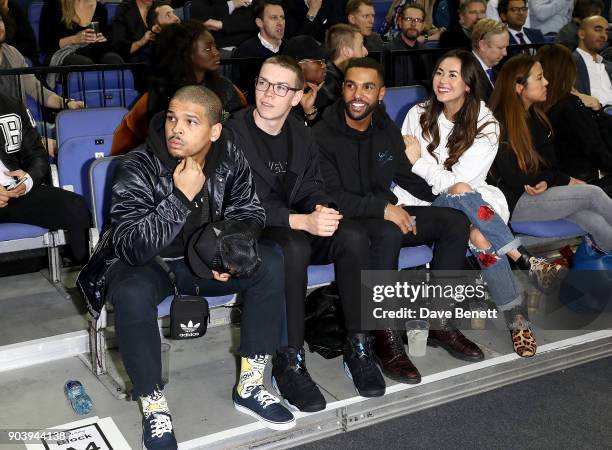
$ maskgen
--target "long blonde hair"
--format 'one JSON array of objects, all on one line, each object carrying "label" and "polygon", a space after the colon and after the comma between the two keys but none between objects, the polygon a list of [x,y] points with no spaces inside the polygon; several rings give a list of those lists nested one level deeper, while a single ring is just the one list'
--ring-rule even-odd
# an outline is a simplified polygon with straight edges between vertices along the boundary
[{"label": "long blonde hair", "polygon": [[[62,20],[65,26],[69,29],[73,28],[74,24],[77,20],[81,19],[76,12],[75,6],[76,0],[61,0]],[[95,7],[94,9],[94,15],[95,13]]]}]

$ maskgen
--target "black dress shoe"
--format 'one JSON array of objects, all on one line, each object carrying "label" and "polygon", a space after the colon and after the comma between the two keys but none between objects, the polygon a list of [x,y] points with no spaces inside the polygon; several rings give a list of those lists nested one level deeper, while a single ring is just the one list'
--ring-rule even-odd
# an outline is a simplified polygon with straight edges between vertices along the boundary
[{"label": "black dress shoe", "polygon": [[374,340],[374,352],[380,367],[384,375],[393,380],[401,383],[414,384],[420,383],[421,379],[421,375],[416,367],[415,367],[406,354],[403,344],[402,338],[400,333],[392,330],[378,330],[373,332]]},{"label": "black dress shoe", "polygon": [[484,360],[484,355],[481,349],[474,343],[468,339],[447,320],[441,320],[431,321],[432,327],[429,332],[427,345],[434,347],[442,347],[454,357],[461,360],[473,362]]}]

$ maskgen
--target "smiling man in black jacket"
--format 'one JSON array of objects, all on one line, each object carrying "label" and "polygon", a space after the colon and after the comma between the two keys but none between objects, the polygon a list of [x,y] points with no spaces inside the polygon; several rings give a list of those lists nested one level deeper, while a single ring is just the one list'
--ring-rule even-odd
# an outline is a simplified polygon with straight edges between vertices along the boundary
[{"label": "smiling man in black jacket", "polygon": [[[381,396],[385,391],[384,380],[372,357],[370,336],[361,329],[361,298],[360,287],[361,271],[377,267],[370,267],[371,255],[390,245],[398,245],[394,252],[399,253],[399,242],[371,239],[358,222],[343,219],[331,197],[325,192],[319,171],[318,150],[310,129],[289,112],[299,103],[303,94],[304,76],[300,66],[289,56],[278,56],[265,60],[256,82],[256,106],[234,115],[228,124],[245,141],[245,154],[254,173],[257,192],[266,211],[267,223],[262,236],[277,243],[282,249],[285,263],[288,346],[280,349],[274,357],[272,374],[279,390],[291,404],[303,411],[312,412],[325,408],[325,400],[306,369],[303,345],[304,339],[304,306],[307,283],[307,268],[309,264],[328,264],[333,262],[348,335],[344,350],[344,363],[360,395],[368,397]],[[404,377],[403,382],[415,382]]]},{"label": "smiling man in black jacket", "polygon": [[[431,202],[434,198],[430,187],[419,177],[412,173],[410,164],[405,154],[405,145],[400,131],[380,106],[385,93],[383,69],[379,62],[368,58],[357,58],[350,61],[346,69],[342,98],[326,110],[321,121],[312,130],[321,151],[321,169],[327,191],[334,199],[345,218],[359,219],[363,226],[368,226],[366,219],[386,219],[368,230],[370,234],[386,241],[400,241],[398,246],[435,245],[431,270],[455,270],[464,268],[468,240],[469,220],[460,212],[452,209],[423,206],[402,207],[390,187],[395,182],[417,199]],[[457,358],[473,361],[484,357],[480,349],[447,321],[432,323],[429,342],[439,344]],[[385,361],[394,361],[396,354],[388,352],[388,342],[397,339],[387,331],[375,331],[375,349],[385,368]],[[381,269],[398,270],[398,253],[381,254],[381,260],[373,262]]]},{"label": "smiling man in black jacket", "polygon": [[162,392],[160,342],[157,320],[157,305],[175,291],[170,279],[155,257],[162,257],[176,277],[176,286],[181,294],[218,296],[236,292],[243,292],[240,349],[242,364],[239,384],[231,391],[236,408],[259,419],[267,426],[276,429],[287,429],[295,425],[295,418],[263,386],[263,371],[269,356],[279,346],[282,330],[283,292],[282,259],[272,250],[260,245],[261,266],[251,275],[239,278],[213,271],[209,280],[193,273],[192,259],[185,261],[192,235],[207,224],[224,220],[232,220],[242,222],[251,236],[257,237],[264,225],[265,215],[256,194],[250,169],[231,132],[221,129],[222,103],[211,90],[198,86],[188,86],[179,90],[171,100],[166,115],[158,114],[151,122],[147,143],[124,157],[114,176],[111,209],[111,227],[102,237],[90,261],[80,274],[77,282],[94,317],[98,314],[105,299],[114,305],[118,342],[123,361],[133,385],[133,398],[141,400],[143,412],[143,438],[146,448],[176,448],[176,442],[166,401]]}]

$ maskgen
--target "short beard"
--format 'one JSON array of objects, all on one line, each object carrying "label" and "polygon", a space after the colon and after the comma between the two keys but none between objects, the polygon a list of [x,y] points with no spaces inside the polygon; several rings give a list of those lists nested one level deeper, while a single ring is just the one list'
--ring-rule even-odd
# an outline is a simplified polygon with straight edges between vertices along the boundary
[{"label": "short beard", "polygon": [[350,108],[350,102],[345,102],[345,111],[348,116],[353,120],[358,121],[363,119],[366,117],[376,109],[376,103],[370,105],[366,108],[364,112],[357,116],[355,116],[352,112]]}]

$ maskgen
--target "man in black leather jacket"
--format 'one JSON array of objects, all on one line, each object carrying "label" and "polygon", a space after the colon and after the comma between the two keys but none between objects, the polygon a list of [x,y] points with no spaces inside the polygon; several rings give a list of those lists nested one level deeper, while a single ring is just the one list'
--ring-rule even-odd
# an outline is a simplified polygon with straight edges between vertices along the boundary
[{"label": "man in black leather jacket", "polygon": [[239,382],[232,394],[236,408],[257,418],[270,427],[285,429],[295,425],[295,418],[263,386],[263,370],[270,354],[278,347],[281,338],[284,285],[282,259],[272,250],[260,245],[261,265],[252,276],[236,279],[225,273],[212,272],[213,279],[202,279],[193,274],[185,258],[190,236],[208,223],[231,219],[245,223],[253,236],[258,236],[265,223],[265,214],[256,194],[250,169],[231,132],[223,129],[220,123],[222,111],[221,102],[212,91],[200,86],[188,86],[178,90],[170,102],[168,111],[152,118],[146,145],[126,155],[115,173],[111,207],[111,228],[104,233],[90,261],[80,274],[77,283],[93,315],[97,316],[105,300],[114,304],[118,343],[125,367],[133,384],[133,399],[141,399],[143,412],[143,440],[146,448],[175,448],[176,444],[167,403],[162,393],[160,339],[157,321],[157,305],[174,292],[172,283],[156,257],[162,257],[176,277],[176,286],[181,294],[218,296],[242,291],[244,299],[239,353],[242,357],[242,368]]}]

